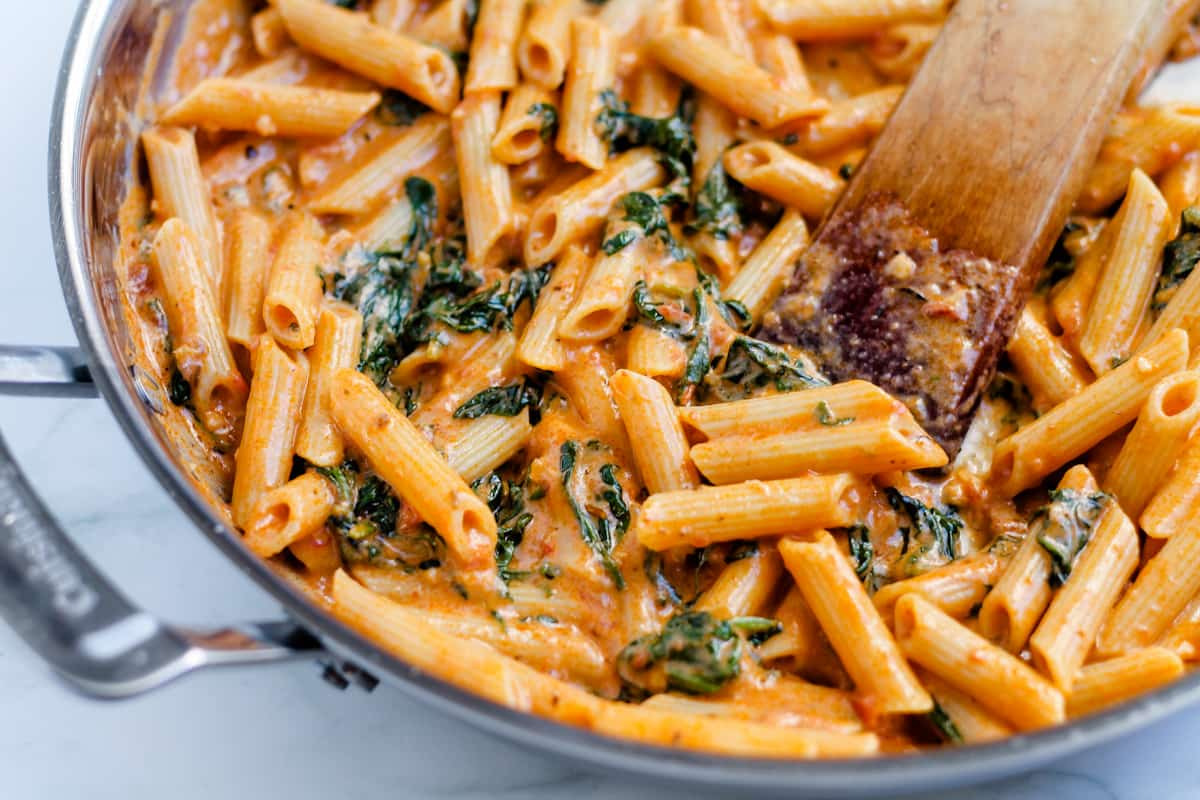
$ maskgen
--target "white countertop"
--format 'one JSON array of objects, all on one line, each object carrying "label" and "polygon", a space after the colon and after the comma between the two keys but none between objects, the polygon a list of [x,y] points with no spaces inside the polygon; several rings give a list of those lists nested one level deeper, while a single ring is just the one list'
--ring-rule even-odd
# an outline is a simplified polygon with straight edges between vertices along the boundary
[{"label": "white countertop", "polygon": [[[287,797],[292,798],[620,798],[645,796],[647,790],[615,778],[587,774],[526,749],[492,738],[382,687],[369,695],[355,689],[339,692],[320,680],[315,663],[199,674],[138,700],[101,704],[72,695],[1,622],[0,627],[0,796],[14,800],[85,797],[90,799]],[[168,500],[121,434],[102,401],[0,399],[0,428],[43,496],[85,551],[138,602],[171,620],[202,625],[277,616],[275,605],[231,567]],[[54,79],[74,4],[68,0],[27,3],[0,32],[0,93],[9,109],[0,123],[0,262],[7,290],[0,293],[0,343],[72,344],[53,261],[45,198],[45,149]],[[1176,716],[1128,738],[1014,780],[936,797],[959,800],[998,800],[1050,796],[1060,800],[1151,797],[1166,800],[1200,795],[1194,777],[1200,749],[1200,712]],[[691,798],[695,792],[654,790],[657,799]]]}]

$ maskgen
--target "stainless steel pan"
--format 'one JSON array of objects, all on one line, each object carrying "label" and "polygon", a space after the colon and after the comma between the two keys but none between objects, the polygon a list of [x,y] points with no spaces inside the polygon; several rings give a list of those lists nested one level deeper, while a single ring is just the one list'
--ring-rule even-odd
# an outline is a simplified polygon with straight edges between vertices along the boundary
[{"label": "stainless steel pan", "polygon": [[496,706],[404,664],[312,605],[245,548],[185,476],[186,456],[169,443],[161,413],[165,400],[157,381],[131,368],[129,334],[116,307],[116,214],[135,162],[138,121],[132,112],[156,20],[165,9],[183,10],[188,0],[89,0],[78,12],[61,68],[50,138],[49,197],[57,260],[64,294],[82,349],[0,348],[0,391],[53,396],[100,393],[165,490],[225,555],[280,602],[284,615],[277,621],[234,625],[222,630],[199,630],[163,622],[130,602],[76,549],[37,498],[0,439],[0,613],[69,684],[91,696],[113,699],[138,694],[202,667],[273,662],[296,658],[329,659],[370,685],[376,676],[402,691],[494,733],[591,766],[662,781],[809,797],[891,794],[970,783],[1027,770],[1129,732],[1200,699],[1200,673],[1103,714],[1070,725],[993,744],[903,757],[806,763],[717,757],[620,742]]}]

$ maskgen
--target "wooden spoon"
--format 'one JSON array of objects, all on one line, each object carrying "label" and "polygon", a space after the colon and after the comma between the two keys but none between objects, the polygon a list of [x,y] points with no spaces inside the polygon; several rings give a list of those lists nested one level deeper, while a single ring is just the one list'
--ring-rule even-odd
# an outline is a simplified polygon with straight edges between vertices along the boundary
[{"label": "wooden spoon", "polygon": [[800,345],[835,380],[866,378],[905,402],[930,434],[954,456],[1025,301],[1097,153],[1106,130],[1138,66],[1147,30],[1164,5],[1157,0],[960,0],[879,138],[814,239],[763,326],[763,338]]}]

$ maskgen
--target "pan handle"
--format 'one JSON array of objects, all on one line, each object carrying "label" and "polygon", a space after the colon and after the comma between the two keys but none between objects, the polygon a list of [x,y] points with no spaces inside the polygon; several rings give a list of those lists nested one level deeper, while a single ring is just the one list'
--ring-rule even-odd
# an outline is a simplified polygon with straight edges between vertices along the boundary
[{"label": "pan handle", "polygon": [[108,699],[137,695],[201,667],[281,661],[317,655],[321,649],[318,641],[292,622],[257,623],[215,630],[200,630],[167,625],[131,603],[89,561],[67,537],[34,492],[0,436],[0,615],[71,685],[89,695]]},{"label": "pan handle", "polygon": [[55,397],[95,397],[97,392],[82,352],[76,347],[14,346],[0,345],[0,395]]}]

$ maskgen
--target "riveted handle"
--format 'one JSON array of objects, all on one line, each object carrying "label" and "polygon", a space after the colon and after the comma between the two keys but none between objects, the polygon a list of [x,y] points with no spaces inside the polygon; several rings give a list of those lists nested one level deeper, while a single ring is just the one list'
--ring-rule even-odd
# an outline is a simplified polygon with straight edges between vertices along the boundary
[{"label": "riveted handle", "polygon": [[89,695],[108,698],[128,697],[151,689],[204,666],[273,662],[314,656],[322,650],[318,642],[292,622],[252,623],[214,630],[199,630],[167,625],[132,603],[107,580],[72,543],[39,500],[0,437],[0,614],[42,658],[72,685]]}]

